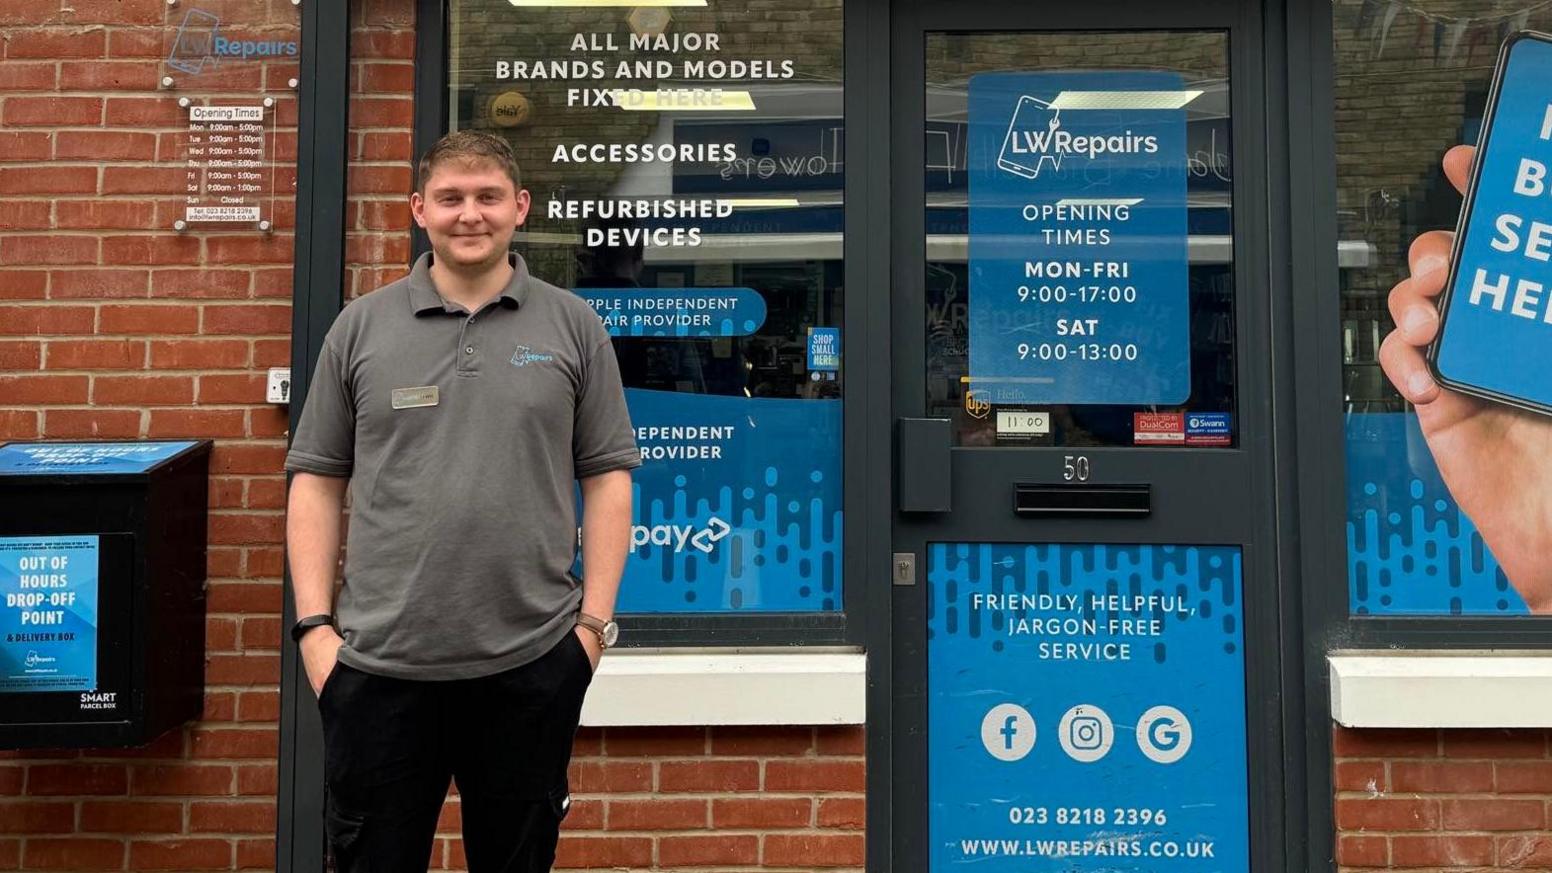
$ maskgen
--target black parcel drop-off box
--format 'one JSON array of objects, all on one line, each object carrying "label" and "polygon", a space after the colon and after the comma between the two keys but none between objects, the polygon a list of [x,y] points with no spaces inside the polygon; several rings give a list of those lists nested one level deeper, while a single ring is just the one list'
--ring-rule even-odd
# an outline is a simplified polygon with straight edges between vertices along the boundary
[{"label": "black parcel drop-off box", "polygon": [[11,442],[0,445],[0,700],[0,748],[52,747],[63,748],[142,746],[169,729],[198,716],[202,708],[205,635],[206,518],[209,441],[160,441],[156,442]]}]

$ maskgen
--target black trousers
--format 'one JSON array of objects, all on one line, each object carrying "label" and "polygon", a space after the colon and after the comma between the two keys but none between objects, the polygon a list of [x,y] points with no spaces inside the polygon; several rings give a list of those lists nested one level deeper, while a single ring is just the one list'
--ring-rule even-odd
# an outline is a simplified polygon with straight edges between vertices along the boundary
[{"label": "black trousers", "polygon": [[439,816],[451,780],[457,784],[461,800],[464,849],[470,873],[547,873],[553,864],[559,825],[569,806],[567,768],[584,696],[593,672],[586,651],[573,631],[537,660],[505,672],[472,680],[416,681],[377,676],[339,664],[326,681],[319,699],[325,742],[326,832],[337,870],[346,873],[424,873],[428,867]]}]

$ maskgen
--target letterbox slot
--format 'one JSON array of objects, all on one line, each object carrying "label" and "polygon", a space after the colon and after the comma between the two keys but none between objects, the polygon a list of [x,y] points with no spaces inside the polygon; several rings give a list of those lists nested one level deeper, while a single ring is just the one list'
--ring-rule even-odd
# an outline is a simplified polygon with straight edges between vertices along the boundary
[{"label": "letterbox slot", "polygon": [[1029,517],[1110,517],[1143,518],[1151,514],[1151,486],[1146,484],[1134,485],[1058,484],[1014,483],[1014,514]]}]

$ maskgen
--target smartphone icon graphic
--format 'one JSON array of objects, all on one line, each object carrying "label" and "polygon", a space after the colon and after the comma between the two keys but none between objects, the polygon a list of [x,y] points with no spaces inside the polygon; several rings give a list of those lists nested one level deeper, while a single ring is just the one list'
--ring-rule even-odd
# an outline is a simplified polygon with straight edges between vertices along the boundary
[{"label": "smartphone icon graphic", "polygon": [[1427,357],[1438,381],[1450,389],[1552,415],[1552,89],[1552,36],[1523,31],[1508,38],[1500,52],[1471,178],[1457,226],[1449,273],[1440,302],[1441,326]]},{"label": "smartphone icon graphic", "polygon": [[1050,166],[1052,170],[1060,170],[1060,156],[1055,150],[1055,134],[1060,125],[1059,111],[1051,108],[1048,103],[1024,94],[1019,99],[1005,135],[997,162],[998,168],[1028,179],[1036,179],[1044,166]]},{"label": "smartphone icon graphic", "polygon": [[201,72],[206,62],[214,59],[214,38],[220,22],[217,16],[199,9],[189,9],[180,25],[167,61],[167,65],[178,71],[190,74],[197,74]]}]

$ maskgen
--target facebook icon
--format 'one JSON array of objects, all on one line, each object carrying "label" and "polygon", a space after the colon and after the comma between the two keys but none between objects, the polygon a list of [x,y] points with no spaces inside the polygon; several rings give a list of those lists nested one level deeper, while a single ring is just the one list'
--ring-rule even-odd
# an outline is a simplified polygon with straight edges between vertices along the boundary
[{"label": "facebook icon", "polygon": [[1008,715],[1004,721],[1004,726],[1001,732],[1004,739],[1004,746],[1005,750],[1011,750],[1013,747],[1013,740],[1018,732],[1016,727],[1019,717],[1015,715]]},{"label": "facebook icon", "polygon": [[1004,703],[993,707],[983,718],[981,729],[983,745],[991,756],[1001,761],[1016,761],[1025,757],[1035,745],[1037,731],[1035,721],[1027,709],[1015,703]]}]

